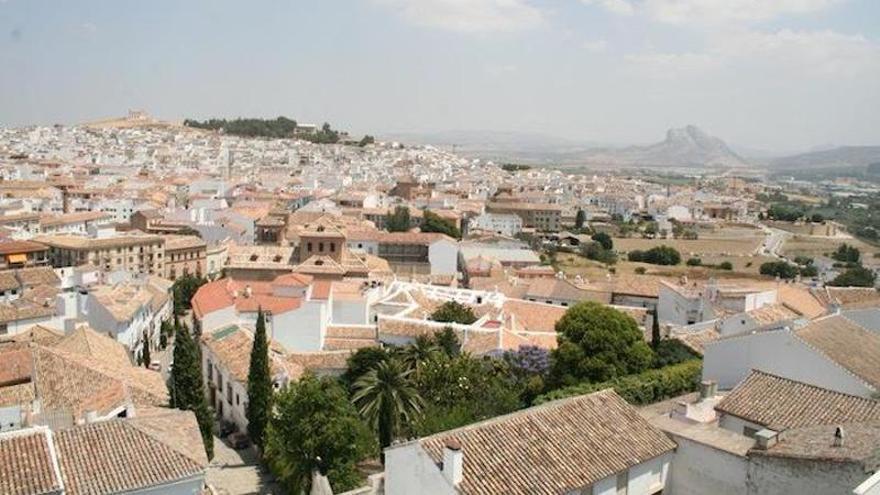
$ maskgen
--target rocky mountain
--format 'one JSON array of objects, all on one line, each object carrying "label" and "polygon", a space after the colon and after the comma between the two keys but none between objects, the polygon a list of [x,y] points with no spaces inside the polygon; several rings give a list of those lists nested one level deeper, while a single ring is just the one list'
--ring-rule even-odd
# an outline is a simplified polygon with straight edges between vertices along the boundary
[{"label": "rocky mountain", "polygon": [[752,164],[729,148],[721,139],[711,136],[695,126],[690,125],[683,128],[676,128],[668,130],[664,141],[646,146],[631,146],[623,148],[614,148],[596,149],[583,153],[581,159],[588,164],[597,165],[653,167],[745,167]]},{"label": "rocky mountain", "polygon": [[781,169],[804,169],[856,167],[865,167],[872,163],[880,162],[880,146],[844,146],[831,149],[804,153],[775,159],[770,162],[770,167]]}]

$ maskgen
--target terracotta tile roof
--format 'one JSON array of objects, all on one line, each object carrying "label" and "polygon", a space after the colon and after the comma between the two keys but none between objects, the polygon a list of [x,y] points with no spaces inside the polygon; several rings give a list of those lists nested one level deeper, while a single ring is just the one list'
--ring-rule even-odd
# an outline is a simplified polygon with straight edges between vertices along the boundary
[{"label": "terracotta tile roof", "polygon": [[29,430],[0,434],[0,493],[7,495],[32,495],[61,492],[61,480],[53,462],[48,429],[29,429]]},{"label": "terracotta tile roof", "polygon": [[809,289],[802,287],[798,287],[788,284],[782,284],[777,289],[777,298],[779,302],[788,308],[810,319],[816,318],[827,313],[827,307],[811,293]]},{"label": "terracotta tile roof", "polygon": [[706,345],[721,338],[721,334],[714,327],[694,332],[689,331],[685,332],[673,333],[671,337],[681,342],[695,352],[702,356],[704,353]]},{"label": "terracotta tile roof", "polygon": [[770,374],[761,371],[753,370],[746,379],[738,385],[716,406],[716,410],[780,431],[785,429],[816,425],[871,421],[880,421],[880,402],[855,396],[845,394]]},{"label": "terracotta tile roof", "polygon": [[51,267],[32,267],[32,268],[15,269],[15,274],[22,286],[31,287],[39,285],[47,285],[56,286],[60,283],[60,279]]},{"label": "terracotta tile roof", "polygon": [[[228,369],[233,379],[242,384],[247,384],[250,365],[250,356],[254,339],[251,333],[235,325],[217,329],[202,336],[202,341],[218,359],[221,365]],[[291,365],[285,360],[270,353],[270,370],[274,377],[285,374],[289,377],[297,379],[303,370]]]},{"label": "terracotta tile roof", "polygon": [[192,300],[193,309],[197,317],[202,318],[208,314],[234,305],[238,312],[255,312],[260,308],[274,314],[279,314],[299,308],[303,300],[299,297],[278,296],[276,290],[285,287],[303,287],[311,283],[312,278],[308,275],[296,274],[285,274],[277,278],[272,282],[242,281],[226,278],[205,284],[199,288]]},{"label": "terracotta tile roof", "polygon": [[[100,495],[153,487],[197,476],[203,476],[208,460],[203,457],[197,461],[198,450],[203,450],[200,443],[197,448],[188,438],[192,438],[192,432],[198,432],[198,426],[192,413],[187,411],[168,412],[166,427],[159,426],[155,418],[143,421],[122,419],[99,422],[60,431],[54,435],[66,493],[70,495]],[[173,429],[182,433],[169,434]]]},{"label": "terracotta tile roof", "polygon": [[837,315],[816,320],[806,326],[795,331],[797,336],[811,346],[827,356],[841,366],[871,385],[875,389],[880,390],[880,335],[862,327],[842,316]]},{"label": "terracotta tile roof", "polygon": [[[880,443],[880,422],[868,422],[809,426],[787,430],[780,435],[777,443],[766,451],[751,449],[750,455],[804,459],[813,459],[825,462],[852,462],[860,464],[867,473],[878,469],[877,448]],[[835,433],[838,426],[843,429],[845,437],[844,446],[834,446]]]},{"label": "terracotta tile roof", "polygon": [[589,486],[604,478],[673,450],[676,446],[667,436],[650,424],[611,389],[591,394],[553,402],[417,440],[436,464],[441,462],[444,445],[450,441],[458,442],[462,449],[464,477],[459,487],[461,493],[471,495],[518,494],[533,495],[570,493]]},{"label": "terracotta tile roof", "polygon": [[323,351],[296,353],[291,353],[286,356],[287,361],[304,369],[316,372],[339,372],[344,371],[347,367],[347,361],[354,351],[348,350],[340,350],[338,351]]},{"label": "terracotta tile roof", "polygon": [[378,347],[380,344],[378,340],[374,339],[341,338],[336,338],[331,337],[325,338],[323,350],[327,351],[350,350],[355,350],[367,347]]},{"label": "terracotta tile roof", "polygon": [[124,346],[115,339],[97,332],[86,325],[81,325],[52,346],[55,348],[101,360],[106,360],[118,366],[131,366],[132,362]]},{"label": "terracotta tile roof", "polygon": [[767,304],[759,308],[747,312],[747,314],[755,320],[759,325],[767,325],[788,320],[793,320],[799,318],[801,314],[792,310],[788,306],[781,304]]},{"label": "terracotta tile roof", "polygon": [[513,316],[518,327],[525,331],[555,333],[555,325],[558,320],[562,318],[568,308],[560,306],[551,305],[543,303],[512,299],[508,299],[503,304],[502,309],[508,316]]},{"label": "terracotta tile roof", "polygon": [[871,307],[880,307],[880,292],[873,288],[828,287],[827,292],[834,302],[844,308],[849,309]]},{"label": "terracotta tile roof", "polygon": [[17,254],[34,252],[45,251],[49,248],[39,243],[30,241],[5,241],[0,243],[0,256],[3,256],[11,254]]}]

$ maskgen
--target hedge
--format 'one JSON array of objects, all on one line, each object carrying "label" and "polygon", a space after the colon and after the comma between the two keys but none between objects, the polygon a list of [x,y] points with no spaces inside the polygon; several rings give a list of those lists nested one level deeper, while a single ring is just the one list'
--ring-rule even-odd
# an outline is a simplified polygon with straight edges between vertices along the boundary
[{"label": "hedge", "polygon": [[562,388],[542,395],[536,398],[534,405],[559,399],[592,393],[612,387],[619,395],[632,405],[645,405],[664,400],[698,390],[701,378],[702,360],[698,359],[693,359],[682,363],[658,369],[653,369],[637,374],[629,375],[603,382],[595,383],[584,383]]}]

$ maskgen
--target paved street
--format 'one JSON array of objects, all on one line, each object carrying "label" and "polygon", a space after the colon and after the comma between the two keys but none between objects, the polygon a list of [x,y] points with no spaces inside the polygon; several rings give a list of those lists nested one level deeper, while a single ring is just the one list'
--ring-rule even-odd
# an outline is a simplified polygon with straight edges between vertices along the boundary
[{"label": "paved street", "polygon": [[285,493],[276,483],[271,476],[258,462],[254,451],[249,449],[235,451],[219,438],[215,437],[215,455],[207,474],[207,482],[221,495],[236,495],[257,494],[264,495]]}]

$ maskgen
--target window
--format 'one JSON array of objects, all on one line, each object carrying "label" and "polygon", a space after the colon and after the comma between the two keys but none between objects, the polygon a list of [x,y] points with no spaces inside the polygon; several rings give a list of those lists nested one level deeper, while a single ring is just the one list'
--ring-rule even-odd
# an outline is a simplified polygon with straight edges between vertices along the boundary
[{"label": "window", "polygon": [[307,250],[308,252],[312,252],[313,250],[313,246],[311,242],[308,242],[307,245]]},{"label": "window", "polygon": [[335,252],[335,243],[331,243],[329,247],[330,247],[330,252]]},{"label": "window", "polygon": [[323,252],[324,250],[324,244],[323,242],[319,242],[318,246],[319,250],[319,252]]},{"label": "window", "polygon": [[758,429],[747,426],[743,426],[743,435],[750,438],[754,438],[756,434],[758,431]]}]

